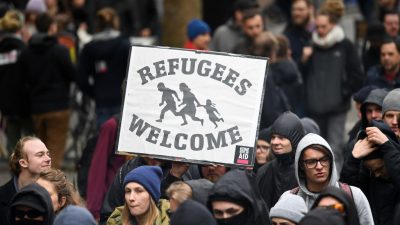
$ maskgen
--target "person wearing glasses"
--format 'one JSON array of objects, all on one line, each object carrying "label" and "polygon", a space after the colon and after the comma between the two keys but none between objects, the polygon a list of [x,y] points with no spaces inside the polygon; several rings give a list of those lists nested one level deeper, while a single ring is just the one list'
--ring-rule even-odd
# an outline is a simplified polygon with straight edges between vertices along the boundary
[{"label": "person wearing glasses", "polygon": [[360,224],[356,207],[352,198],[349,194],[342,190],[336,187],[330,186],[320,193],[320,194],[314,203],[312,209],[319,207],[331,208],[337,210],[342,216],[345,220],[347,225],[360,225]]},{"label": "person wearing glasses", "polygon": [[258,139],[256,145],[256,149],[255,164],[253,168],[253,172],[257,173],[258,169],[262,166],[273,160],[275,158],[271,150],[271,142],[270,144],[271,138],[271,127],[263,129],[259,132]]},{"label": "person wearing glasses", "polygon": [[308,209],[310,209],[322,191],[328,187],[333,186],[341,189],[353,197],[360,223],[364,225],[373,225],[374,223],[369,203],[365,195],[359,188],[338,182],[339,179],[337,171],[333,152],[326,140],[317,134],[309,133],[302,138],[297,146],[295,158],[295,173],[298,185],[298,187],[288,191],[287,192],[298,195],[303,198]]}]

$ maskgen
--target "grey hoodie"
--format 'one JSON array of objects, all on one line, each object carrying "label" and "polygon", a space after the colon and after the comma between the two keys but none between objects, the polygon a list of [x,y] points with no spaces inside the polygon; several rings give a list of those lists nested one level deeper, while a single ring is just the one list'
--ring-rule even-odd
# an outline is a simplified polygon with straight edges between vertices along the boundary
[{"label": "grey hoodie", "polygon": [[[306,183],[305,176],[304,172],[299,169],[299,165],[300,157],[305,149],[312,144],[316,144],[321,145],[328,149],[332,160],[332,164],[330,170],[331,175],[328,186],[334,186],[340,188],[338,180],[339,180],[335,163],[335,160],[333,152],[329,144],[322,137],[318,135],[313,133],[309,133],[301,139],[297,147],[295,158],[295,172],[296,178],[300,188],[297,194],[298,195],[303,198],[305,202],[308,209],[310,209],[318,196],[320,194],[311,192],[307,189]],[[350,186],[352,194],[357,210],[360,221],[360,224],[367,225],[373,225],[374,223],[369,203],[366,197],[362,191],[358,187]],[[302,176],[298,175],[302,172]],[[287,191],[286,193],[291,191]]]}]

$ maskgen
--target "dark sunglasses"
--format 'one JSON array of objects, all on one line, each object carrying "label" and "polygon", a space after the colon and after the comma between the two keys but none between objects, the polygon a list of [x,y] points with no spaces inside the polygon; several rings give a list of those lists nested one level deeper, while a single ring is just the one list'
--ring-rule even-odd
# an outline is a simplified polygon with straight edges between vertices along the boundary
[{"label": "dark sunglasses", "polygon": [[17,210],[14,212],[14,216],[20,218],[24,218],[26,216],[29,218],[35,218],[45,215],[41,212],[36,210],[32,210],[26,211]]}]

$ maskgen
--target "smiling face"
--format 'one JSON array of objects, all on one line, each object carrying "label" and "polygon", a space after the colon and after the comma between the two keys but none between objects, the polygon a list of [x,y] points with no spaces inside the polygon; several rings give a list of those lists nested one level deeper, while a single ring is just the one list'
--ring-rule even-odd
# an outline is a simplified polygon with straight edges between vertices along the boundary
[{"label": "smiling face", "polygon": [[315,190],[319,190],[326,186],[329,182],[331,164],[327,152],[323,152],[323,150],[315,149],[311,148],[307,148],[303,153],[302,162],[302,167],[304,171],[306,177],[307,183],[307,187],[310,191]]},{"label": "smiling face", "polygon": [[125,201],[131,215],[134,216],[141,216],[145,214],[149,211],[150,205],[150,201],[151,196],[143,186],[135,182],[129,182],[125,187]]},{"label": "smiling face", "polygon": [[38,139],[36,139],[32,140],[26,141],[23,147],[23,151],[24,151],[26,156],[22,159],[20,159],[20,164],[21,168],[27,169],[27,171],[33,175],[38,175],[39,173],[48,169],[51,167],[51,159],[49,155],[49,151],[43,142]]},{"label": "smiling face", "polygon": [[288,153],[292,151],[292,146],[290,140],[281,135],[275,134],[274,133],[271,137],[271,146],[274,153],[274,154],[278,155]]}]

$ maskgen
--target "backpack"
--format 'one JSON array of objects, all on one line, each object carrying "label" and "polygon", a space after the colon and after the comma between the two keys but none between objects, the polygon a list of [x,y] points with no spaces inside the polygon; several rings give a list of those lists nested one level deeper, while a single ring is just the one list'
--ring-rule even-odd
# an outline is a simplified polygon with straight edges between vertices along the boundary
[{"label": "backpack", "polygon": [[[341,190],[342,190],[349,196],[350,196],[351,199],[353,199],[353,195],[350,187],[348,184],[339,182],[339,186]],[[295,194],[296,194],[296,196],[299,191],[300,187],[298,186],[290,190],[291,195],[292,194]]]}]

